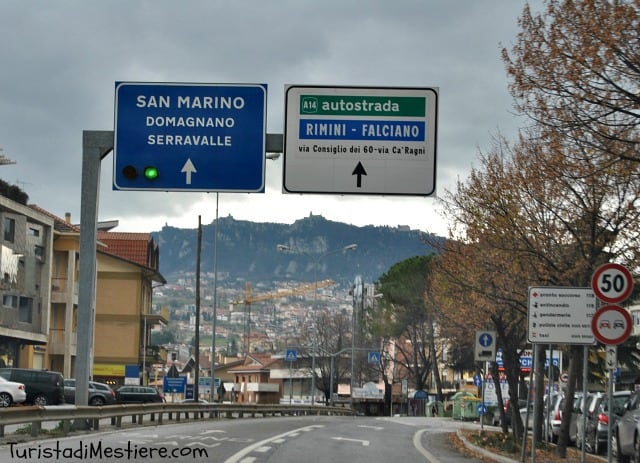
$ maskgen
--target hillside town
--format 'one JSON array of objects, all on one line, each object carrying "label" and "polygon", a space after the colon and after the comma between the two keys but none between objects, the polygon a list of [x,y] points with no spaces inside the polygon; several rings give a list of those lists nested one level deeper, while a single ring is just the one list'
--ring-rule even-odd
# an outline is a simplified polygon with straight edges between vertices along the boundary
[{"label": "hillside town", "polygon": [[[158,269],[161,250],[150,233],[121,233],[116,231],[117,221],[98,223],[95,332],[91,379],[117,388],[126,384],[151,385],[164,392],[168,400],[180,400],[193,394],[195,380],[199,397],[214,400],[263,403],[294,401],[325,403],[335,400],[351,400],[358,395],[379,405],[384,387],[376,364],[372,368],[370,355],[379,363],[380,343],[365,338],[362,326],[367,313],[376,303],[373,284],[355,276],[352,285],[340,285],[330,279],[303,283],[286,281],[243,283],[225,281],[224,271],[215,278],[211,273],[201,276],[201,307],[196,306],[196,274],[184,274],[174,282],[168,282]],[[23,204],[24,199],[0,196],[3,244],[3,331],[0,341],[0,357],[3,366],[59,371],[66,378],[74,378],[76,371],[80,228],[68,213],[60,217],[35,205]],[[342,320],[345,339],[338,352],[330,352],[331,340],[321,331],[319,314],[326,314],[330,320]],[[412,390],[397,377],[394,393],[398,407]],[[181,387],[166,390],[168,376],[182,377]],[[443,377],[448,378],[447,387],[453,388],[454,374],[442,363]],[[214,311],[216,315],[215,342],[213,335]],[[336,384],[319,384],[335,378]],[[335,372],[329,370],[329,363],[335,363]],[[195,345],[196,326],[199,340]],[[330,387],[336,393],[326,394]]]}]

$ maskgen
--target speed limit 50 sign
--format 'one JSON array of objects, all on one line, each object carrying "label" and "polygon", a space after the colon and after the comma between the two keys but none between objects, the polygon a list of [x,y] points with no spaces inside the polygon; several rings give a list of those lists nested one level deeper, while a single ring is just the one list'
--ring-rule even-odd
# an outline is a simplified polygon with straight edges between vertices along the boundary
[{"label": "speed limit 50 sign", "polygon": [[597,268],[593,274],[591,282],[592,289],[597,298],[607,303],[618,303],[623,301],[628,298],[632,291],[633,287],[633,279],[629,270],[620,264],[612,263],[607,263]]}]

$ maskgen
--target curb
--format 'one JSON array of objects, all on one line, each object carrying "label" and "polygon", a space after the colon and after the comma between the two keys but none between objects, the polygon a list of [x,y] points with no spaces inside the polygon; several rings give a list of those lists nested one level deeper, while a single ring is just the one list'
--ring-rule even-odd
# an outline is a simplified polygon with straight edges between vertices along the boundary
[{"label": "curb", "polygon": [[477,453],[483,457],[491,460],[497,463],[516,463],[519,461],[497,454],[488,451],[483,448],[476,446],[467,440],[460,428],[456,432],[457,437],[462,441],[465,447]]}]

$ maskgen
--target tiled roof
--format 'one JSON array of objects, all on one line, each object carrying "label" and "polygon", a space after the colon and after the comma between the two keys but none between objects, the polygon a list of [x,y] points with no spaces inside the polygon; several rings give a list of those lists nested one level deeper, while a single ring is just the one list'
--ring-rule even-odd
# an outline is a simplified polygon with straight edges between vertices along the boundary
[{"label": "tiled roof", "polygon": [[134,262],[142,266],[149,267],[149,244],[152,238],[150,233],[113,232],[98,232],[97,239],[107,246],[103,252]]},{"label": "tiled roof", "polygon": [[269,355],[257,355],[253,354],[246,357],[244,365],[240,365],[236,367],[229,369],[230,372],[241,372],[264,371],[268,371],[273,365],[281,360],[277,358],[273,358]]},{"label": "tiled roof", "polygon": [[64,219],[55,215],[44,209],[34,204],[30,204],[29,207],[34,210],[51,218],[54,219],[54,230],[60,233],[80,233],[80,228],[68,222]]}]

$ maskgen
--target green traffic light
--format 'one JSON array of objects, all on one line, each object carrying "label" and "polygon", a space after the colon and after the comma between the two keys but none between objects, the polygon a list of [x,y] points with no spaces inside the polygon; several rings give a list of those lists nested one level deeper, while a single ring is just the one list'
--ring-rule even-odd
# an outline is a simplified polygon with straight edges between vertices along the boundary
[{"label": "green traffic light", "polygon": [[144,175],[145,179],[150,180],[154,180],[159,177],[159,172],[157,168],[153,166],[146,166],[144,170]]}]

